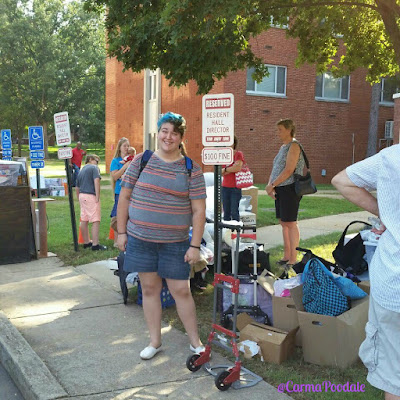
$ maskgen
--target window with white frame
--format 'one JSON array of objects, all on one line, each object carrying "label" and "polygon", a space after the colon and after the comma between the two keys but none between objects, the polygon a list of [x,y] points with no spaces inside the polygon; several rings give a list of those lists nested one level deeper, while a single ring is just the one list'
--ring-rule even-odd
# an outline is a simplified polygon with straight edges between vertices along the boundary
[{"label": "window with white frame", "polygon": [[335,78],[331,73],[327,72],[316,77],[315,96],[316,99],[326,100],[341,101],[348,101],[349,99],[350,80],[349,76],[344,76],[340,78]]},{"label": "window with white frame", "polygon": [[392,105],[394,104],[393,95],[398,92],[398,85],[399,87],[398,80],[395,78],[383,78],[381,81],[381,86],[380,103],[383,104],[387,104]]},{"label": "window with white frame", "polygon": [[282,66],[266,65],[267,69],[268,67],[269,76],[264,77],[262,81],[258,83],[251,77],[255,70],[256,69],[252,68],[248,68],[247,71],[246,89],[246,93],[251,94],[263,95],[278,96],[286,96],[286,79],[287,71],[286,67]]}]

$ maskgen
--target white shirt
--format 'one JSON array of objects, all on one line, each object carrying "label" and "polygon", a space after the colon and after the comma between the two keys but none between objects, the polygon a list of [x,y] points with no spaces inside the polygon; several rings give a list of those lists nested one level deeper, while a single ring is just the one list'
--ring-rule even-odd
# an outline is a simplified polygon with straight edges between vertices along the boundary
[{"label": "white shirt", "polygon": [[400,312],[400,145],[394,145],[383,150],[377,154],[346,168],[346,172],[349,178],[356,186],[371,190],[377,190],[377,197],[380,219],[387,228],[378,241],[378,245],[369,267],[369,272],[371,284],[371,294],[380,306],[392,311]]}]

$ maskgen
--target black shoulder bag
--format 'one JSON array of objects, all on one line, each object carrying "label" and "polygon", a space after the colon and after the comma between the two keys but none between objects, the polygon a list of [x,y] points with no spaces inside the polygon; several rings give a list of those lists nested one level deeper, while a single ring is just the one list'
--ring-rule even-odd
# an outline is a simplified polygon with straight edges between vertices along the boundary
[{"label": "black shoulder bag", "polygon": [[310,172],[309,163],[306,155],[304,151],[302,146],[299,144],[301,150],[304,158],[307,169],[307,171],[306,175],[294,174],[295,182],[295,191],[298,196],[301,196],[316,193],[317,189],[315,184],[311,176]]}]

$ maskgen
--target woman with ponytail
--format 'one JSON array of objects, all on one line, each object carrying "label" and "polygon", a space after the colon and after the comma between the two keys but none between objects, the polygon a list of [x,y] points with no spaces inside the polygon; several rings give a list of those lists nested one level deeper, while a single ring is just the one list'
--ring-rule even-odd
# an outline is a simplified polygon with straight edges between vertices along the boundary
[{"label": "woman with ponytail", "polygon": [[124,157],[128,156],[128,152],[130,147],[129,140],[123,136],[118,142],[114,156],[110,166],[110,176],[111,184],[114,195],[114,205],[110,215],[111,219],[111,226],[114,230],[114,246],[117,247],[118,233],[117,235],[116,224],[117,206],[118,204],[119,196],[121,189],[121,178],[130,164],[130,161],[125,163],[121,163]]}]

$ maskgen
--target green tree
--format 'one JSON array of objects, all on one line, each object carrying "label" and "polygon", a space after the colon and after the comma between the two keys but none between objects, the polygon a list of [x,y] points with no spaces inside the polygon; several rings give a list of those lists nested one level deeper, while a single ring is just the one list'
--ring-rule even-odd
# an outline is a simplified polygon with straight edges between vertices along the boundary
[{"label": "green tree", "polygon": [[[98,103],[102,101],[104,89],[104,76],[105,48],[104,27],[101,15],[84,12],[81,1],[65,2],[61,0],[2,0],[0,7],[0,94],[2,102],[7,102],[2,107],[7,108],[8,121],[22,114],[24,121],[29,121],[28,125],[43,125],[45,132],[51,132],[54,112],[69,110],[71,122],[80,116],[99,110]],[[104,102],[100,106],[100,115],[104,114]],[[10,94],[13,101],[6,101]],[[102,130],[104,139],[104,123]],[[82,124],[87,123],[87,118]],[[3,115],[1,119],[3,125]]]},{"label": "green tree", "polygon": [[[267,74],[263,60],[254,55],[250,40],[270,28],[272,23],[276,25],[287,25],[288,37],[298,38],[298,67],[305,62],[315,64],[319,73],[330,69],[335,76],[345,76],[361,66],[367,69],[367,80],[373,84],[379,82],[382,77],[392,76],[399,72],[400,58],[400,6],[396,0],[270,0],[266,1],[246,0],[204,0],[200,2],[191,0],[86,0],[86,7],[91,10],[100,10],[107,6],[106,27],[108,34],[108,54],[122,62],[126,68],[138,72],[146,68],[154,69],[158,66],[171,85],[181,86],[194,79],[198,85],[198,93],[208,93],[215,81],[225,77],[227,73],[248,67],[255,67],[253,77],[259,81]],[[367,155],[373,154],[376,150],[376,130],[379,106],[376,85],[371,98],[370,129]]]},{"label": "green tree", "polygon": [[[299,38],[299,49],[298,65],[305,62],[316,63],[319,73],[332,67],[333,72],[338,75],[348,74],[360,66],[368,69],[367,79],[371,82],[378,82],[382,76],[394,75],[400,68],[400,7],[395,0],[272,0],[266,1],[244,0],[204,0],[200,2],[189,0],[86,0],[87,8],[101,10],[105,5],[108,10],[106,21],[109,42],[108,53],[123,63],[125,67],[137,72],[145,68],[160,67],[161,71],[170,81],[172,85],[183,85],[193,78],[199,86],[199,94],[208,92],[216,80],[226,76],[228,72],[255,66],[255,78],[260,79],[266,73],[262,60],[253,54],[250,39],[271,27],[272,20],[276,24],[288,24],[288,36]],[[341,43],[345,44],[346,52],[335,59]]]}]

